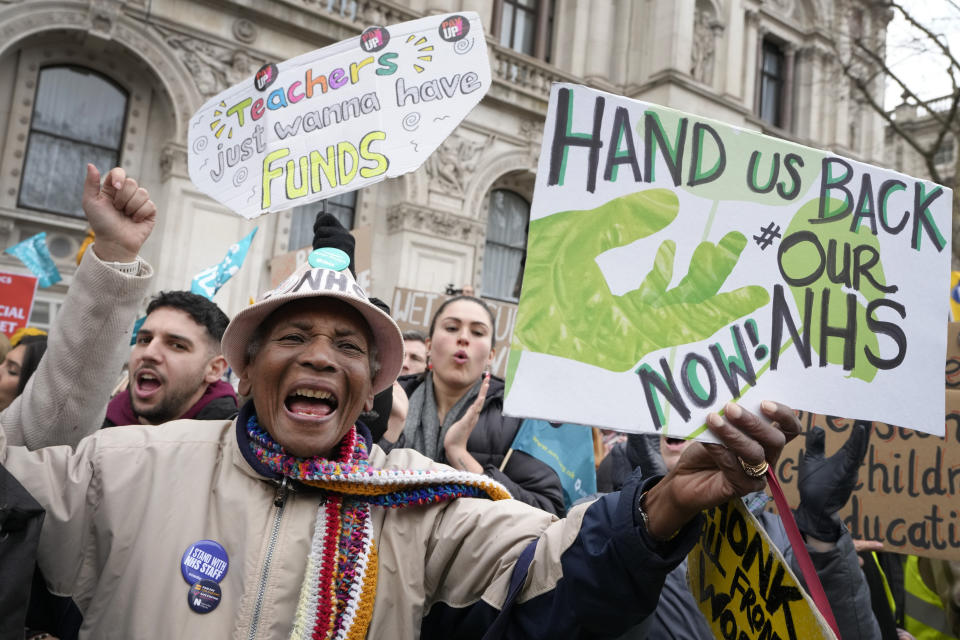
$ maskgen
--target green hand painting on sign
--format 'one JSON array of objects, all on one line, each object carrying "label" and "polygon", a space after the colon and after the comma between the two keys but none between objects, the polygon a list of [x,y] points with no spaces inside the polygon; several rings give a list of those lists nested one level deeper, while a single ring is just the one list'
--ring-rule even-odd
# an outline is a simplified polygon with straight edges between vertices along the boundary
[{"label": "green hand painting on sign", "polygon": [[667,289],[673,275],[676,246],[672,240],[665,240],[658,248],[653,267],[638,288],[619,296],[612,294],[596,261],[599,254],[649,236],[667,227],[675,220],[679,207],[677,196],[667,189],[651,189],[616,198],[592,210],[566,211],[531,221],[521,307],[513,335],[511,361],[515,365],[521,349],[567,357],[613,371],[629,371],[647,354],[660,349],[704,340],[726,325],[768,303],[770,294],[761,286],[750,286],[723,293],[718,292],[735,266],[747,241],[740,232],[730,232],[717,243],[701,242],[695,250],[688,272],[674,288]]}]

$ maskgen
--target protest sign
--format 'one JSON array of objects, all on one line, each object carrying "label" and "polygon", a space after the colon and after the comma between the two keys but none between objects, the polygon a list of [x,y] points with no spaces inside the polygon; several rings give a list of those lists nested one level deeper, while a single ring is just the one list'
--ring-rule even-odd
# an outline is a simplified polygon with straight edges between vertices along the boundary
[{"label": "protest sign", "polygon": [[[428,292],[396,287],[391,305],[391,313],[402,331],[417,330],[429,337],[429,324],[436,310],[451,296],[442,293]],[[516,316],[517,306],[512,303],[485,298],[482,298],[494,315],[495,323],[495,354],[491,369],[492,374],[502,378],[505,374],[511,336]]]},{"label": "protest sign", "polygon": [[590,427],[572,424],[560,424],[554,425],[544,420],[526,419],[522,423],[511,445],[511,449],[523,452],[545,463],[556,472],[561,482],[566,509],[570,508],[576,500],[589,496],[597,491],[592,431]]},{"label": "protest sign", "polygon": [[265,65],[252,77],[208,100],[190,120],[188,142],[190,180],[203,192],[248,219],[300,205],[370,185],[417,169],[482,98],[490,87],[491,76],[485,38],[477,13],[465,12],[460,14],[438,15],[386,27],[370,27],[358,36],[283,62]]},{"label": "protest sign", "polygon": [[945,351],[944,320],[948,315],[951,191],[934,184],[696,116],[574,85],[553,85],[531,214],[523,285],[507,371],[507,414],[705,439],[705,416],[733,398],[755,412],[766,397],[819,412],[886,420],[933,433],[943,433],[941,363]]},{"label": "protest sign", "polygon": [[[960,390],[947,390],[946,395],[945,438],[880,422],[873,422],[866,457],[859,471],[858,481],[850,500],[840,513],[853,537],[881,541],[887,551],[956,560],[960,552],[960,505],[957,500],[960,490]],[[789,503],[795,507],[799,502],[797,487],[800,453],[805,449],[802,435],[787,445],[775,469]],[[806,431],[817,425],[825,431],[825,455],[833,455],[849,437],[852,420],[801,412],[800,419]]]},{"label": "protest sign", "polygon": [[951,316],[951,320],[955,322],[960,321],[960,272],[956,271],[951,271],[951,278],[950,300]]},{"label": "protest sign", "polygon": [[[371,280],[372,225],[363,225],[350,230],[350,234],[354,237],[355,245],[353,262],[356,273],[356,281],[365,291],[370,292]],[[306,262],[313,247],[308,246],[278,255],[271,259],[268,264],[269,276],[269,289],[275,289],[300,265]]]},{"label": "protest sign", "polygon": [[706,512],[707,520],[698,542],[688,556],[688,580],[693,596],[717,638],[731,639],[803,640],[832,639],[836,637],[797,580],[781,554],[740,499],[736,498]]},{"label": "protest sign", "polygon": [[36,276],[0,272],[0,332],[9,337],[18,330],[26,326],[29,320],[38,280]]}]

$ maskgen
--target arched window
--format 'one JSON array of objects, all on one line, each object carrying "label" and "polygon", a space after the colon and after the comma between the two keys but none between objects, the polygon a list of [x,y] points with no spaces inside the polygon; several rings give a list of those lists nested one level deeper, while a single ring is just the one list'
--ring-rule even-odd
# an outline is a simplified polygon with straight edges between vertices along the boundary
[{"label": "arched window", "polygon": [[490,194],[488,221],[483,271],[483,296],[515,301],[519,298],[522,275],[525,258],[530,206],[526,200],[515,192],[504,189],[495,189]]},{"label": "arched window", "polygon": [[19,206],[73,216],[82,217],[81,197],[86,163],[93,163],[103,172],[119,164],[127,104],[127,93],[106,77],[84,68],[72,66],[50,66],[40,71],[34,103],[19,196]]}]

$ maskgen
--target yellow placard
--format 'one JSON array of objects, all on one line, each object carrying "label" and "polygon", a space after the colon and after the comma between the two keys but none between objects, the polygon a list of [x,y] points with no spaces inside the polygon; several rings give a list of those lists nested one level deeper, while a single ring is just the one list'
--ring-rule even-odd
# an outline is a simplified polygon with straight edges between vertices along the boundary
[{"label": "yellow placard", "polygon": [[688,557],[688,579],[692,593],[716,637],[728,640],[836,640],[836,637],[790,569],[788,564],[762,528],[740,499],[734,500],[706,512],[707,520],[700,539]]},{"label": "yellow placard", "polygon": [[952,321],[956,322],[960,321],[960,271],[951,271],[950,301]]}]

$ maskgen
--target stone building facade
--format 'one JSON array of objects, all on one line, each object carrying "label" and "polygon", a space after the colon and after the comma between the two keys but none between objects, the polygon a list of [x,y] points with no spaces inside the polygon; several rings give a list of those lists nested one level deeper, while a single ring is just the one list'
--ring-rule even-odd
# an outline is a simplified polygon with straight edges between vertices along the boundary
[{"label": "stone building facade", "polygon": [[[956,118],[950,119],[951,107],[954,101],[954,95],[948,95],[930,100],[926,103],[933,113],[910,101],[905,100],[888,114],[903,135],[899,134],[892,125],[885,128],[885,140],[886,162],[896,170],[908,175],[936,182],[954,191],[951,264],[954,271],[960,270],[960,206],[957,201],[959,152],[956,133],[959,129]],[[919,152],[913,145],[917,145],[924,153]]]},{"label": "stone building facade", "polygon": [[[46,325],[54,315],[70,281],[86,224],[78,214],[84,162],[95,158],[101,168],[117,162],[149,189],[162,214],[144,252],[157,271],[155,289],[186,288],[194,274],[220,260],[230,245],[259,225],[246,265],[215,298],[231,314],[268,286],[270,259],[310,243],[313,214],[322,206],[370,236],[372,293],[390,301],[395,288],[441,291],[448,285],[472,284],[486,296],[510,301],[517,293],[529,208],[550,87],[554,81],[573,82],[699,114],[871,162],[883,163],[883,129],[879,117],[858,103],[835,63],[836,29],[858,29],[882,44],[888,17],[865,0],[309,0],[0,0],[0,248],[44,230],[65,281],[39,293],[33,323]],[[389,25],[436,12],[478,11],[487,32],[494,82],[487,96],[421,169],[354,194],[247,222],[198,192],[187,176],[186,125],[196,109],[217,92],[252,75],[264,62],[282,60],[359,34],[367,25]],[[2,255],[0,270],[24,270],[12,257]]]},{"label": "stone building facade", "polygon": [[[891,115],[901,129],[924,150],[933,150],[938,136],[944,127],[927,112],[916,105],[905,101],[892,111]],[[886,146],[889,163],[897,170],[912,176],[921,177],[930,179],[932,172],[923,155],[919,153],[902,137],[896,134],[892,127],[886,127]],[[957,141],[952,133],[947,133],[934,153],[932,160],[944,186],[954,189],[956,168],[958,158],[957,149]],[[942,118],[948,118],[953,96],[948,95],[929,102],[931,108]]]}]

